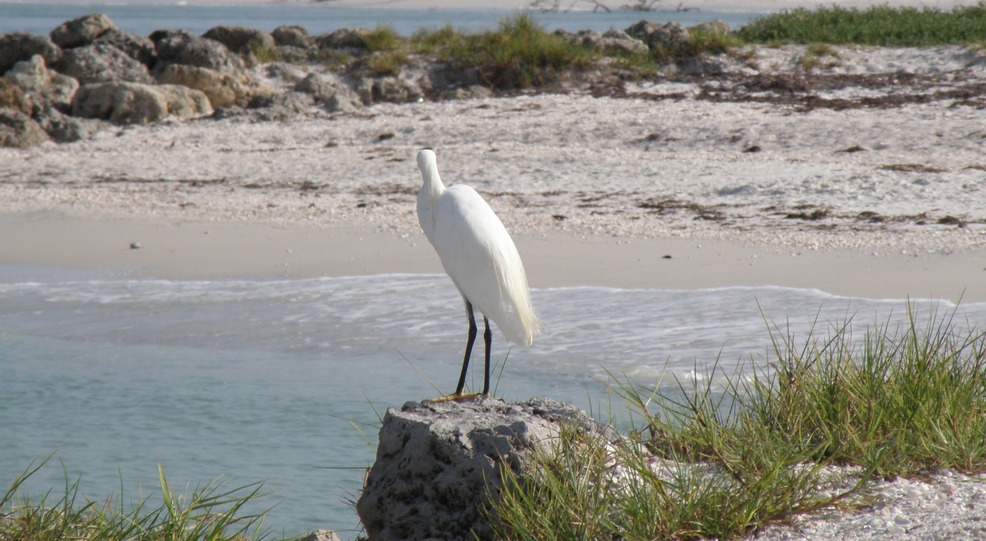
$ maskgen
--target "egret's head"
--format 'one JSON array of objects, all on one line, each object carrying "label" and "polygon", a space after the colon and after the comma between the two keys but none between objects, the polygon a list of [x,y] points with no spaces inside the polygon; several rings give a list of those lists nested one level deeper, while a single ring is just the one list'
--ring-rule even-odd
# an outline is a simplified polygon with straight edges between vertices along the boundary
[{"label": "egret's head", "polygon": [[427,149],[422,149],[417,154],[417,163],[420,171],[424,174],[429,170],[433,171],[437,170],[437,163],[434,151]]}]

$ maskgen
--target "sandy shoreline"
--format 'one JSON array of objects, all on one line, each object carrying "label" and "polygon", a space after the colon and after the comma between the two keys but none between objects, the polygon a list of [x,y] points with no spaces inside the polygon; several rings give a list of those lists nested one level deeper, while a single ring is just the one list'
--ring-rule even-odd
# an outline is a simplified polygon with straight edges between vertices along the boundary
[{"label": "sandy shoreline", "polygon": [[[84,218],[50,213],[0,213],[0,264],[37,265],[85,269],[130,269],[138,276],[172,279],[199,279],[277,277],[297,278],[395,273],[442,273],[440,265],[421,234],[401,235],[362,226],[290,226],[237,222],[170,222],[165,220]],[[986,288],[982,287],[986,254],[984,249],[949,255],[874,254],[852,249],[829,249],[793,255],[786,250],[735,242],[574,236],[556,233],[547,235],[517,234],[517,242],[524,256],[533,287],[602,286],[606,287],[687,289],[738,286],[776,286],[817,289],[841,296],[875,298],[944,298],[953,300],[986,301]]]}]

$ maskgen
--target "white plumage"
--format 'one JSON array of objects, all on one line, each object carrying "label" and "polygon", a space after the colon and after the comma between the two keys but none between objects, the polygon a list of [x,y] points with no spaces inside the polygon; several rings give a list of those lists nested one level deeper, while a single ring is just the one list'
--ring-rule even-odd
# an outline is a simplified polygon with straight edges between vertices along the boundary
[{"label": "white plumage", "polygon": [[[484,199],[471,187],[459,184],[446,188],[439,175],[435,153],[425,148],[417,153],[417,163],[422,175],[423,184],[417,195],[417,210],[419,222],[426,236],[438,254],[444,268],[464,299],[470,321],[470,334],[457,395],[461,392],[475,334],[475,325],[470,307],[477,309],[486,318],[493,321],[507,339],[520,345],[530,345],[542,326],[533,310],[524,266],[515,245],[502,223]],[[486,340],[487,377],[484,383],[484,394],[488,393],[489,336]]]}]

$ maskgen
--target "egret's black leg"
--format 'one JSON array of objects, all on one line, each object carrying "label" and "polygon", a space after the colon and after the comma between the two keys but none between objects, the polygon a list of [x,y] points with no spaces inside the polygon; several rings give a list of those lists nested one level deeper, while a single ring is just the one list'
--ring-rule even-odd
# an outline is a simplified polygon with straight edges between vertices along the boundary
[{"label": "egret's black leg", "polygon": [[490,380],[490,369],[491,347],[491,343],[492,335],[489,324],[488,319],[484,316],[485,331],[484,332],[485,354],[485,367],[484,386],[482,394],[487,395],[489,394]]},{"label": "egret's black leg", "polygon": [[465,382],[466,375],[471,356],[474,343],[478,331],[474,316],[473,308],[470,302],[466,300],[465,305],[469,324],[467,342],[460,377],[454,395],[461,395]]}]

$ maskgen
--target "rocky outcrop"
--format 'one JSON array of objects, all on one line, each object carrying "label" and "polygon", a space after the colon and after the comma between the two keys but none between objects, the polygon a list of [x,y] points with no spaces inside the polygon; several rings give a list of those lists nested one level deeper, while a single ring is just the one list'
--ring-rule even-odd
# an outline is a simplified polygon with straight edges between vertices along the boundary
[{"label": "rocky outcrop", "polygon": [[76,116],[108,120],[116,124],[130,124],[155,122],[172,116],[180,118],[194,118],[211,114],[212,110],[207,97],[200,91],[177,85],[152,85],[123,82],[112,82],[85,85],[80,88],[73,101],[72,114]]},{"label": "rocky outcrop", "polygon": [[293,25],[284,25],[275,28],[271,34],[275,41],[276,46],[283,47],[292,47],[300,49],[306,49],[311,48],[313,44],[313,40],[304,27]]},{"label": "rocky outcrop", "polygon": [[359,108],[356,96],[348,86],[337,77],[330,74],[325,75],[315,73],[311,73],[297,83],[294,88],[295,91],[311,95],[316,102],[322,105],[330,112],[350,112]]},{"label": "rocky outcrop", "polygon": [[688,43],[691,39],[687,28],[679,22],[670,22],[662,24],[651,21],[643,20],[626,29],[626,33],[644,42],[652,49],[656,48],[673,49],[678,48]]},{"label": "rocky outcrop", "polygon": [[633,37],[622,30],[612,29],[604,33],[588,30],[584,30],[573,33],[560,30],[555,33],[570,43],[598,50],[606,54],[646,54],[649,50],[647,44],[641,40]]},{"label": "rocky outcrop", "polygon": [[259,96],[268,96],[274,92],[263,85],[247,72],[243,60],[229,51],[226,46],[215,40],[193,36],[184,32],[152,33],[157,52],[157,62],[154,69],[158,83],[183,85],[201,91],[208,97],[213,108],[226,107],[232,105],[245,106],[253,99]]},{"label": "rocky outcrop", "polygon": [[117,81],[122,81],[149,84],[153,81],[145,65],[109,43],[95,43],[75,48],[64,50],[62,59],[52,67],[62,73],[77,80],[82,84]]},{"label": "rocky outcrop", "polygon": [[402,103],[414,102],[423,99],[424,93],[416,82],[407,78],[395,76],[384,76],[386,77],[363,78],[358,83],[355,90],[363,104],[368,105],[381,102]]},{"label": "rocky outcrop", "polygon": [[249,54],[254,52],[274,49],[276,45],[274,37],[270,34],[260,30],[250,29],[238,26],[227,26],[221,25],[212,28],[205,32],[202,37],[220,42],[230,50],[242,54]]},{"label": "rocky outcrop", "polygon": [[376,541],[412,539],[492,539],[492,532],[483,511],[502,488],[501,468],[510,468],[523,478],[533,449],[548,450],[564,425],[615,438],[615,433],[572,406],[544,398],[537,398],[521,403],[508,403],[492,397],[461,401],[408,403],[399,411],[387,410],[380,432],[377,456],[356,507],[369,539]]},{"label": "rocky outcrop", "polygon": [[157,55],[154,43],[149,38],[142,36],[117,30],[112,30],[101,35],[91,43],[112,45],[130,57],[149,68],[153,67],[157,59]]},{"label": "rocky outcrop", "polygon": [[52,65],[61,58],[62,50],[47,38],[28,33],[20,32],[0,35],[0,75],[14,66],[17,62],[29,59],[33,56],[40,55],[47,65]]},{"label": "rocky outcrop", "polygon": [[25,148],[39,145],[49,140],[48,136],[39,124],[28,115],[11,109],[0,108],[0,147]]},{"label": "rocky outcrop", "polygon": [[159,31],[151,34],[150,38],[155,44],[157,55],[156,70],[171,64],[177,64],[201,67],[219,71],[242,71],[245,67],[242,60],[230,53],[226,46],[217,41],[192,35],[184,31]]},{"label": "rocky outcrop", "polygon": [[323,49],[340,49],[367,50],[368,48],[366,44],[365,37],[369,34],[369,30],[360,28],[344,28],[333,32],[317,36],[314,39],[318,48]]},{"label": "rocky outcrop", "polygon": [[100,121],[98,120],[75,117],[65,114],[55,108],[45,108],[35,114],[34,119],[53,141],[62,143],[88,139],[99,129]]},{"label": "rocky outcrop", "polygon": [[164,67],[157,76],[157,81],[162,84],[181,85],[201,91],[206,95],[212,107],[217,108],[233,105],[246,106],[253,94],[252,82],[241,72],[222,72],[204,67],[176,64],[171,64]]},{"label": "rocky outcrop", "polygon": [[0,108],[7,109],[21,113],[30,115],[33,110],[33,102],[29,95],[26,94],[22,88],[4,79],[0,78]]},{"label": "rocky outcrop", "polygon": [[731,32],[731,26],[726,22],[720,19],[712,19],[714,20],[704,22],[694,26],[693,30],[700,33],[721,34],[727,34]]},{"label": "rocky outcrop", "polygon": [[88,44],[100,36],[117,28],[107,15],[101,14],[91,14],[67,21],[54,29],[50,32],[51,41],[63,49],[78,47]]},{"label": "rocky outcrop", "polygon": [[5,79],[31,96],[41,109],[52,107],[67,111],[79,86],[78,80],[48,69],[45,65],[44,60],[40,55],[36,55],[27,60],[19,62],[5,74]]}]

